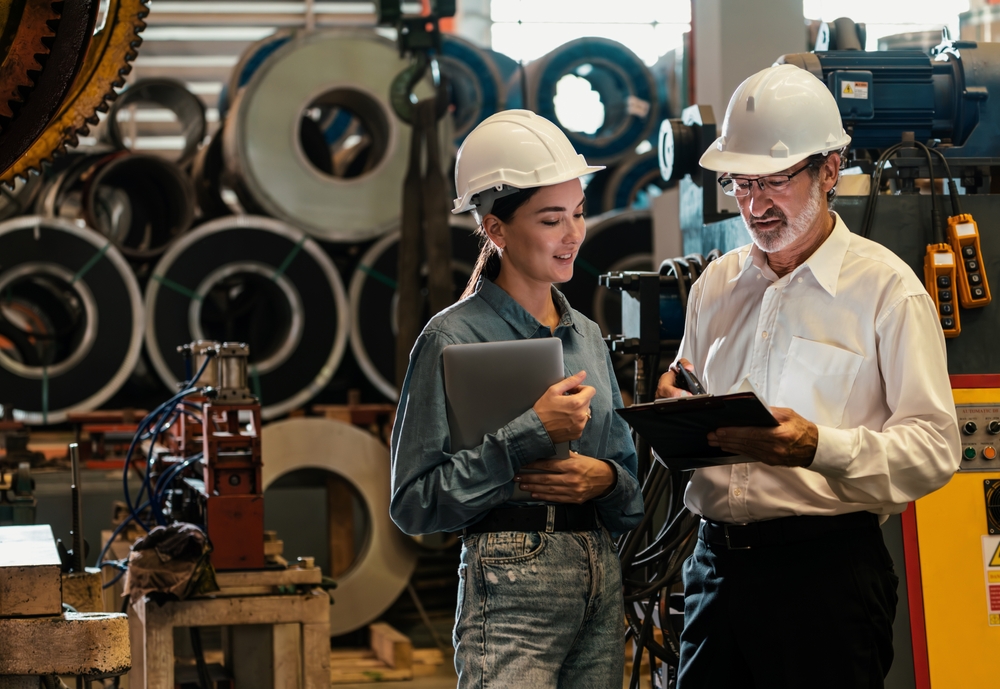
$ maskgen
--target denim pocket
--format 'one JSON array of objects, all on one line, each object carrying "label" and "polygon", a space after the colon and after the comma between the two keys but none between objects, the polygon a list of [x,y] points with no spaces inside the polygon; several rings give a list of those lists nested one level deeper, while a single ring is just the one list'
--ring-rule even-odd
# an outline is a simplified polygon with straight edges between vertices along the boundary
[{"label": "denim pocket", "polygon": [[522,561],[536,557],[544,550],[546,543],[546,535],[540,532],[491,532],[479,540],[479,553],[481,560],[485,563],[510,562]]}]

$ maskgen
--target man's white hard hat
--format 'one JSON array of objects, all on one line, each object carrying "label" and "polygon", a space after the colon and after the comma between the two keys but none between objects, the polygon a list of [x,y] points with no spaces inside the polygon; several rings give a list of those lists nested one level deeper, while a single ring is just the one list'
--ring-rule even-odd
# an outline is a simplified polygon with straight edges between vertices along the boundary
[{"label": "man's white hard hat", "polygon": [[728,105],[720,137],[705,151],[699,162],[702,167],[714,171],[748,175],[765,175],[780,172],[814,154],[838,151],[848,145],[851,139],[844,130],[837,103],[825,84],[812,74],[793,65],[783,64],[765,69],[749,77],[737,88]]},{"label": "man's white hard hat", "polygon": [[522,189],[559,184],[605,168],[601,166],[589,166],[583,156],[577,153],[564,133],[552,122],[527,110],[506,110],[490,116],[469,133],[458,152],[455,171],[457,198],[452,212],[456,214],[475,209],[480,217],[490,211],[495,199]]}]

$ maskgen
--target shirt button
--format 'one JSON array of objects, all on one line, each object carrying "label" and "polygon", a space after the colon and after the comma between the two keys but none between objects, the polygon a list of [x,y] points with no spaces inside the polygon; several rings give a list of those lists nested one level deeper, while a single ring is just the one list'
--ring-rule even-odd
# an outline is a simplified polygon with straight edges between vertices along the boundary
[{"label": "shirt button", "polygon": [[736,497],[740,497],[742,494],[742,490],[739,488],[735,488],[733,492]]},{"label": "shirt button", "polygon": [[802,283],[803,282],[803,278],[802,277],[798,277],[797,280],[798,283]]},{"label": "shirt button", "polygon": [[766,339],[768,336],[768,335],[767,331],[763,331],[762,334],[762,339]]}]

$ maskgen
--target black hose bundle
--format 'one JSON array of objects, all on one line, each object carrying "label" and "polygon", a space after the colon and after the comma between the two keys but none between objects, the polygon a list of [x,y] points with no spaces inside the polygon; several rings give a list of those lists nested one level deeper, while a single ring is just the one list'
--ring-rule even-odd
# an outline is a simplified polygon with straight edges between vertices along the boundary
[{"label": "black hose bundle", "polygon": [[[669,668],[676,669],[679,659],[679,637],[683,623],[680,615],[671,614],[671,598],[678,599],[680,592],[675,590],[681,582],[682,565],[696,545],[699,518],[684,507],[683,497],[691,471],[675,472],[653,457],[649,444],[636,434],[635,438],[644,506],[644,518],[638,526],[619,540],[618,547],[621,564],[628,627],[626,639],[632,639],[634,650],[630,689],[639,687],[642,656],[648,650],[650,658],[650,674],[654,686],[667,686]],[[664,260],[659,269],[660,276],[675,276],[682,308],[686,309],[690,287],[704,271],[710,261],[720,257],[721,252],[714,250],[706,257],[696,254]],[[649,402],[655,396],[656,380],[636,380],[635,402]],[[636,368],[654,378],[658,375],[660,355],[653,355]]]}]

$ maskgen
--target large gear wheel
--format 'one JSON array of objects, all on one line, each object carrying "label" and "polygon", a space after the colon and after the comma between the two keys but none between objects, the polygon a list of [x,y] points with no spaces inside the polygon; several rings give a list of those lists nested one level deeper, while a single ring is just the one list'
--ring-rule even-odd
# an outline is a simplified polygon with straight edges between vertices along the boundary
[{"label": "large gear wheel", "polygon": [[0,0],[0,19],[3,23],[0,40],[0,118],[10,119],[14,117],[16,104],[23,102],[26,95],[35,85],[35,76],[44,67],[38,58],[49,54],[49,48],[44,39],[52,39],[55,35],[54,25],[60,18],[59,6],[63,5],[49,0]]},{"label": "large gear wheel", "polygon": [[139,34],[146,26],[144,19],[149,13],[148,0],[111,0],[104,25],[91,39],[84,62],[66,98],[49,124],[30,147],[11,167],[0,174],[0,181],[11,187],[17,177],[26,178],[30,171],[41,172],[43,163],[65,151],[66,147],[77,145],[79,135],[88,133],[90,125],[98,123],[97,112],[106,110],[108,103],[116,97],[116,88],[123,86],[141,41]]}]

